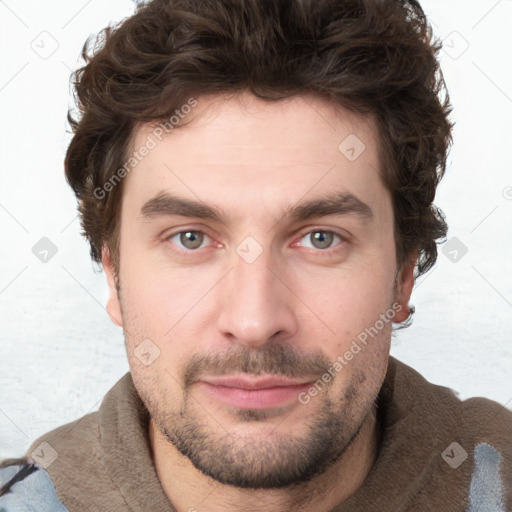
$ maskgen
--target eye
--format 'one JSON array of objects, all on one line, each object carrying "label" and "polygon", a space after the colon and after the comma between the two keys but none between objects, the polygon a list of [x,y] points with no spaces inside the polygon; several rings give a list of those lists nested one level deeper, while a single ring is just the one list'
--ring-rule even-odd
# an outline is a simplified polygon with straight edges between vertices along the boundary
[{"label": "eye", "polygon": [[[329,249],[336,238],[343,242],[343,238],[339,235],[331,231],[323,230],[314,230],[316,231],[311,231],[305,234],[301,239],[300,245],[311,248],[316,249]],[[306,245],[301,241],[304,239],[311,241],[311,245]]]},{"label": "eye", "polygon": [[194,230],[188,230],[186,231],[182,231],[169,236],[167,240],[176,245],[182,244],[180,248],[190,250],[200,249],[204,241],[210,238],[204,233],[200,231]]}]

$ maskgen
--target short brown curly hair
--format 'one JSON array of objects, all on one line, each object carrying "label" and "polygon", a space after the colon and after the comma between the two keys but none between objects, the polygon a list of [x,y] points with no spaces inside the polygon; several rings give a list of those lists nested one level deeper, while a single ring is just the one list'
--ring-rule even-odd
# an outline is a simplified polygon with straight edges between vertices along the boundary
[{"label": "short brown curly hair", "polygon": [[107,246],[118,269],[118,230],[123,187],[121,183],[99,197],[95,190],[101,189],[124,164],[135,128],[143,123],[167,119],[191,97],[211,93],[235,93],[247,90],[264,100],[275,101],[296,95],[311,94],[332,100],[351,110],[374,118],[378,126],[383,177],[393,199],[397,263],[399,270],[412,254],[418,253],[416,277],[428,271],[438,258],[436,241],[446,237],[447,227],[443,214],[433,203],[437,186],[445,171],[447,154],[451,142],[450,103],[437,58],[440,47],[420,6],[415,0],[152,0],[137,7],[136,13],[118,25],[105,28],[98,37],[87,41],[82,52],[86,64],[75,73],[74,83],[78,113],[69,112],[68,117],[74,134],[65,159],[66,178],[78,198],[83,233],[90,243],[92,259],[100,263],[103,248]]}]

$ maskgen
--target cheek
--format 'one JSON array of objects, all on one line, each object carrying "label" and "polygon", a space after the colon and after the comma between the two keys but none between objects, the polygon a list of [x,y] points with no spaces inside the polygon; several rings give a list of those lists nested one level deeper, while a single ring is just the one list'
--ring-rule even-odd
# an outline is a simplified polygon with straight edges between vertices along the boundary
[{"label": "cheek", "polygon": [[183,317],[198,303],[207,290],[207,281],[197,276],[197,272],[177,269],[149,259],[146,255],[145,259],[136,253],[132,253],[129,257],[123,259],[121,267],[121,279],[123,287],[123,296],[128,309],[133,316],[137,316],[140,320],[154,334],[161,338]]},{"label": "cheek", "polygon": [[296,281],[300,284],[298,293],[311,308],[338,336],[344,332],[355,334],[359,331],[373,324],[391,305],[393,294],[393,285],[392,272],[388,269],[380,269],[378,265],[372,265],[366,269],[346,268],[338,270],[329,269],[324,277],[316,276],[313,280],[306,278]]},{"label": "cheek", "polygon": [[[179,380],[182,367],[198,349],[201,331],[205,327],[201,321],[210,301],[205,295],[209,288],[207,276],[195,275],[192,279],[189,272],[177,273],[175,269],[164,269],[151,265],[133,264],[135,260],[125,261],[121,267],[121,298],[126,344],[131,367],[138,369],[139,373],[146,374],[152,373],[158,375],[161,382],[167,382],[172,388],[176,382],[171,375]],[[158,359],[145,369],[134,354],[142,340],[150,340],[158,347],[159,353]]]}]

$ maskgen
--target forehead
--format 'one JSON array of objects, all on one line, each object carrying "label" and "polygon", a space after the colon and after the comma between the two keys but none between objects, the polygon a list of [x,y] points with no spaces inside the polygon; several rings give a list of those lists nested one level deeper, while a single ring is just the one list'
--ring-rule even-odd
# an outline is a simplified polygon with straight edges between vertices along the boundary
[{"label": "forehead", "polygon": [[141,148],[150,147],[126,178],[123,202],[130,208],[139,208],[150,198],[162,192],[203,200],[209,203],[252,211],[270,210],[286,206],[304,197],[312,198],[336,191],[351,193],[378,206],[390,201],[381,179],[377,132],[371,119],[363,117],[319,98],[300,96],[274,102],[265,101],[247,93],[236,97],[213,95],[197,98],[197,105],[182,117],[186,124],[176,126],[166,135],[158,123],[142,125],[134,133],[130,153],[141,153]]}]

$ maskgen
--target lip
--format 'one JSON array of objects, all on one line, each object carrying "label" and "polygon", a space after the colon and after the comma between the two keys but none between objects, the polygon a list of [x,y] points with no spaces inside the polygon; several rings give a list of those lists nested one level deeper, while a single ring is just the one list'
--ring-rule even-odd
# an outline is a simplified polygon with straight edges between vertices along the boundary
[{"label": "lip", "polygon": [[209,377],[203,378],[196,383],[202,391],[211,397],[233,407],[240,409],[256,409],[261,410],[284,406],[298,400],[299,394],[311,386],[311,381],[298,380],[275,376],[265,376],[254,378],[237,375]]},{"label": "lip", "polygon": [[284,387],[308,384],[310,381],[294,379],[271,375],[255,377],[250,377],[242,375],[224,375],[222,376],[216,376],[201,378],[200,381],[212,385],[251,390],[258,389],[263,389],[277,387]]}]

